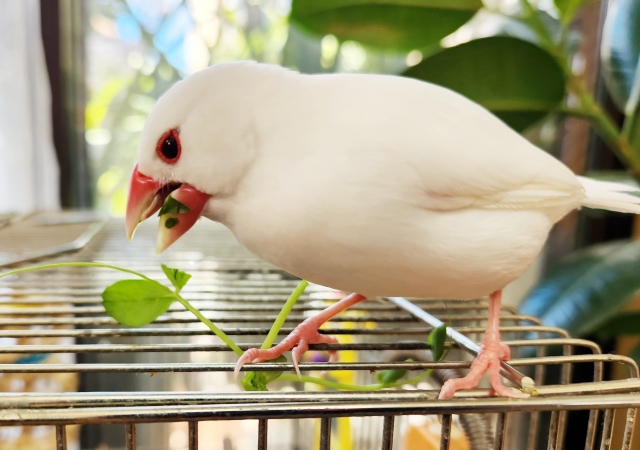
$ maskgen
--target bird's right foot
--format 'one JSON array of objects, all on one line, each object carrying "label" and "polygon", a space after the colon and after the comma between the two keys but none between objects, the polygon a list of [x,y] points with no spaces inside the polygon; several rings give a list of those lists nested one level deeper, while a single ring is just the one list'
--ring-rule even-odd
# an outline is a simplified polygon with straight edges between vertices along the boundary
[{"label": "bird's right foot", "polygon": [[[258,363],[278,358],[288,350],[292,350],[292,361],[299,378],[301,375],[298,364],[302,356],[308,349],[309,345],[314,344],[334,344],[338,343],[337,338],[319,333],[318,328],[317,320],[311,317],[300,324],[284,339],[277,345],[268,349],[263,349],[253,348],[246,351],[239,359],[234,370],[234,376],[237,377],[242,366],[247,363]],[[336,350],[330,352],[330,362],[335,362],[336,356]]]}]

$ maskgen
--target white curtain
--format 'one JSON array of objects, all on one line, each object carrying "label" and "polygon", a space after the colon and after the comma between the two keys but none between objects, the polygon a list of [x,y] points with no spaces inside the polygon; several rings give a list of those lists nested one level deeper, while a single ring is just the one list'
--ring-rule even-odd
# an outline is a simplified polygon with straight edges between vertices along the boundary
[{"label": "white curtain", "polygon": [[39,6],[39,0],[0,0],[0,213],[11,212],[23,213],[38,210],[59,209],[59,171],[52,138],[51,115],[51,96],[41,36]]}]

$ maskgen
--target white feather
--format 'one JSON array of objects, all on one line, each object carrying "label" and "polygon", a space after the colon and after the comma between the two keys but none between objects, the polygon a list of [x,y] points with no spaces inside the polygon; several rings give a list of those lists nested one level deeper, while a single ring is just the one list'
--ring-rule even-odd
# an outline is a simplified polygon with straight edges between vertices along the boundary
[{"label": "white feather", "polygon": [[585,197],[581,205],[590,208],[602,209],[619,212],[640,214],[640,190],[632,186],[620,183],[596,180],[579,176],[577,177],[585,190]]},{"label": "white feather", "polygon": [[482,107],[449,90],[434,85],[400,77],[379,75],[304,75],[270,66],[238,63],[216,65],[178,83],[159,101],[145,126],[140,145],[139,165],[142,172],[157,179],[167,179],[168,168],[155,155],[155,143],[168,127],[179,127],[183,156],[172,170],[172,181],[186,182],[213,196],[204,215],[227,225],[242,243],[258,256],[300,277],[319,284],[369,296],[386,295],[466,299],[484,295],[501,288],[521,274],[538,255],[554,222],[580,205],[640,213],[640,202],[620,186],[578,178],[557,159],[538,149]]}]

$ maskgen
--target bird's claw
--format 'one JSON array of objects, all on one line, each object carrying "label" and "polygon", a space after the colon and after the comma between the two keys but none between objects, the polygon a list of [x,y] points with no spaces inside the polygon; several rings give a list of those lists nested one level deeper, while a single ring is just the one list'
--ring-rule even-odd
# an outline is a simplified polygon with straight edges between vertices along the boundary
[{"label": "bird's claw", "polygon": [[489,374],[490,381],[493,393],[503,397],[518,398],[528,398],[530,394],[526,394],[507,387],[502,384],[500,372],[501,361],[506,361],[510,359],[510,350],[508,346],[499,342],[495,342],[490,338],[485,338],[482,349],[472,364],[469,372],[465,377],[461,378],[447,380],[442,387],[439,395],[439,399],[449,399],[453,397],[456,391],[463,389],[471,389],[477,386],[480,379],[485,373]]},{"label": "bird's claw", "polygon": [[[234,370],[234,379],[236,380],[243,365],[249,363],[258,363],[274,359],[280,356],[289,350],[292,350],[292,362],[299,378],[301,378],[301,373],[299,367],[299,362],[302,356],[308,349],[310,344],[333,344],[338,343],[337,339],[333,337],[319,333],[317,325],[309,319],[307,319],[292,331],[288,336],[275,346],[269,349],[259,349],[255,348],[247,350],[239,359]],[[336,358],[336,351],[329,351],[330,355],[330,362],[335,362]]]}]

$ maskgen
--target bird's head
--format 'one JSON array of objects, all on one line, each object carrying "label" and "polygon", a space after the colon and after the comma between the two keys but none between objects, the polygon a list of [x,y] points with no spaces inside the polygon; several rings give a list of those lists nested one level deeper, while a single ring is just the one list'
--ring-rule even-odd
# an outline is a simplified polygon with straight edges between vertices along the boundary
[{"label": "bird's head", "polygon": [[[126,229],[130,240],[140,222],[160,211],[157,251],[162,252],[193,226],[211,200],[232,195],[253,160],[256,149],[247,138],[251,131],[251,114],[246,110],[251,107],[238,96],[250,94],[245,89],[249,80],[245,80],[248,65],[236,64],[214,65],[175,84],[155,104],[145,123],[138,146],[138,161],[131,174],[126,213]],[[178,202],[165,202],[169,196]]]}]

